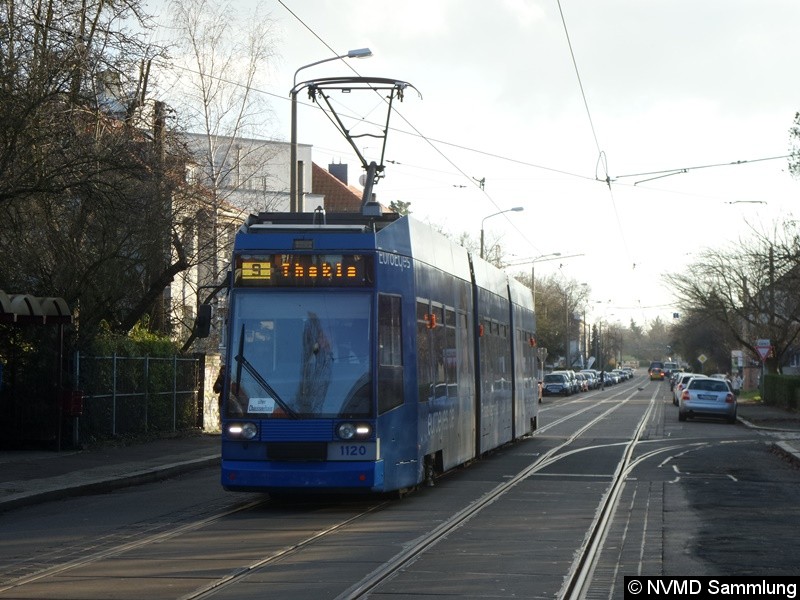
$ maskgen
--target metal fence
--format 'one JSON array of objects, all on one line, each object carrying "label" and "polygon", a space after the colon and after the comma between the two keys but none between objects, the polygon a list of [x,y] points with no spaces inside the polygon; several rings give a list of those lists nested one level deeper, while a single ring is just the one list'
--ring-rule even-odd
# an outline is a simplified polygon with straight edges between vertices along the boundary
[{"label": "metal fence", "polygon": [[177,356],[167,357],[92,356],[79,354],[75,358],[75,379],[83,395],[83,404],[74,416],[76,428],[72,436],[77,440],[113,437],[123,435],[180,431],[202,426],[202,364],[200,359]]}]

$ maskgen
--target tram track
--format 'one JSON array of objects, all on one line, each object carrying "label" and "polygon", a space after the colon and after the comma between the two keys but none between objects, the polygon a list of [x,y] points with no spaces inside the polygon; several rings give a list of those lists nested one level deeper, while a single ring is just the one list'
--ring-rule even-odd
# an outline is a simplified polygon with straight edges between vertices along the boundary
[{"label": "tram track", "polygon": [[[413,563],[455,531],[466,524],[524,480],[563,459],[588,448],[573,448],[574,444],[592,429],[626,404],[636,396],[636,386],[615,391],[613,396],[594,402],[541,427],[536,435],[584,415],[591,410],[601,410],[571,433],[560,443],[541,455],[531,464],[506,481],[490,490],[412,542],[392,558],[338,595],[337,599],[363,598],[377,589],[396,574]],[[321,527],[316,531],[237,568],[208,582],[200,588],[180,596],[180,600],[197,600],[209,598],[260,571],[278,564],[282,560],[301,553],[315,544],[333,536],[387,505],[389,501],[378,503],[338,521]],[[0,585],[0,593],[18,589],[28,584],[67,573],[72,570],[195,531],[223,520],[236,514],[254,509],[266,501],[259,500],[237,506],[168,530],[142,537],[50,567]],[[625,477],[639,460],[633,462],[632,457],[635,446],[653,412],[655,392],[647,410],[641,419],[616,468],[612,485],[601,501],[602,506],[580,552],[581,558],[570,571],[569,580],[576,582],[570,586],[570,595],[559,595],[565,598],[580,597],[580,591],[590,579],[593,560],[602,544],[604,529],[611,518]],[[671,446],[649,453],[646,457],[678,447]]]},{"label": "tram track", "polygon": [[[571,445],[587,431],[624,405],[634,394],[633,388],[618,391],[607,400],[612,400],[626,392],[630,392],[625,400],[611,405],[577,430],[562,443],[544,454],[528,467],[459,511],[424,535],[418,538],[399,553],[337,596],[337,600],[363,598],[400,570],[412,563],[454,531],[468,522],[484,509],[500,499],[511,489],[531,475],[547,467],[569,453],[558,453]],[[383,503],[315,534],[279,552],[274,552],[206,585],[201,589],[180,597],[180,600],[201,600],[212,597],[218,592],[245,579],[259,570],[301,551],[308,546],[338,532],[387,503]],[[596,404],[590,404],[583,408],[540,428],[540,432],[575,418],[596,407]]]},{"label": "tram track", "polygon": [[[37,569],[35,572],[11,579],[0,585],[0,594],[14,590],[18,591],[26,586],[51,578],[64,575],[70,572],[99,562],[118,557],[126,553],[158,544],[170,539],[189,534],[223,521],[240,513],[245,513],[270,502],[267,498],[240,503],[233,507],[170,529],[149,535],[136,535],[136,539],[121,543],[117,543],[101,550],[82,555],[49,567]],[[389,501],[383,501],[372,505],[347,518],[331,524],[293,543],[238,568],[226,575],[208,583],[201,588],[179,597],[180,600],[197,600],[210,597],[215,593],[241,580],[258,569],[302,551],[306,547],[339,531],[387,505]]]},{"label": "tram track", "polygon": [[[616,411],[635,395],[632,388],[618,391],[607,400],[612,400],[626,392],[630,392],[623,402],[612,404],[604,411],[579,428],[562,443],[544,454],[528,467],[509,480],[501,484],[453,515],[426,534],[418,538],[401,552],[383,564],[361,580],[337,596],[338,600],[363,598],[399,571],[416,560],[455,530],[462,526],[486,508],[501,498],[511,489],[531,475],[545,468],[568,454],[557,454],[581,437],[584,433]],[[201,600],[212,597],[218,592],[245,579],[259,570],[301,551],[307,547],[341,530],[387,504],[382,503],[304,539],[278,552],[274,552],[206,585],[202,588],[183,596],[178,600]],[[540,428],[540,432],[579,416],[596,407],[596,404],[589,404],[585,408],[565,416],[552,423]]]},{"label": "tram track", "polygon": [[568,600],[577,600],[584,597],[591,579],[591,574],[616,507],[631,463],[634,451],[638,445],[642,434],[655,409],[655,399],[658,393],[657,387],[651,397],[647,409],[639,421],[631,440],[627,443],[621,459],[618,463],[610,486],[603,498],[596,519],[587,533],[586,539],[570,571],[570,575],[558,597]]},{"label": "tram track", "polygon": [[[571,454],[563,451],[593,427],[633,398],[637,390],[628,389],[619,391],[615,396],[621,395],[625,390],[631,393],[621,402],[615,403],[575,431],[563,442],[545,453],[528,467],[509,480],[497,486],[441,524],[366,577],[337,596],[335,600],[355,600],[365,597],[398,572],[415,561],[454,531],[464,525],[487,507],[499,500],[511,489],[527,478]],[[612,511],[618,494],[611,494],[625,471],[624,467],[629,461],[636,443],[632,442],[627,445],[623,458],[618,465],[610,491],[603,498],[599,515],[587,536],[587,540],[580,552],[581,559],[573,567],[568,580],[576,583],[566,586],[571,590],[586,579],[588,570],[597,551],[595,540],[601,535],[604,525]],[[645,414],[638,425],[634,440],[638,439],[652,412],[656,390]],[[566,416],[552,424],[559,424],[584,413],[597,406],[593,404],[586,408]],[[547,430],[545,425],[539,431]],[[559,598],[567,597],[560,593]]]},{"label": "tram track", "polygon": [[152,534],[136,535],[134,540],[114,544],[100,550],[88,553],[55,565],[38,569],[33,572],[20,577],[13,578],[4,583],[0,583],[0,594],[15,589],[52,577],[63,574],[71,570],[121,555],[127,552],[195,531],[240,512],[247,511],[263,504],[265,500],[258,500],[238,504],[229,509],[216,512],[210,516],[197,519],[185,524]]}]

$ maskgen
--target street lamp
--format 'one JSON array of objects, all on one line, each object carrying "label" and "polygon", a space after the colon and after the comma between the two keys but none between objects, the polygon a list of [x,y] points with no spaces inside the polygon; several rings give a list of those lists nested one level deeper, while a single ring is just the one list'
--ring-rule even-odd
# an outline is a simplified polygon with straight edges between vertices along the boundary
[{"label": "street lamp", "polygon": [[531,274],[532,280],[532,290],[534,311],[535,313],[536,299],[535,272],[533,263],[554,260],[559,257],[563,259],[585,256],[583,253],[576,254],[572,254],[564,256],[559,252],[540,255],[535,257],[518,260],[507,264],[508,267],[520,265],[532,264]]},{"label": "street lamp", "polygon": [[297,87],[297,75],[301,70],[330,61],[348,58],[366,58],[372,56],[372,51],[368,48],[350,50],[347,54],[331,57],[310,63],[302,66],[295,71],[293,82],[293,86],[290,92],[291,100],[291,132],[290,155],[290,195],[289,212],[300,212],[300,201],[298,193],[297,145],[297,94],[299,90]]},{"label": "street lamp", "polygon": [[483,259],[484,257],[484,224],[486,220],[490,218],[504,213],[511,212],[520,212],[524,210],[524,207],[520,207],[518,206],[491,214],[483,218],[481,225],[480,238],[480,258]]}]

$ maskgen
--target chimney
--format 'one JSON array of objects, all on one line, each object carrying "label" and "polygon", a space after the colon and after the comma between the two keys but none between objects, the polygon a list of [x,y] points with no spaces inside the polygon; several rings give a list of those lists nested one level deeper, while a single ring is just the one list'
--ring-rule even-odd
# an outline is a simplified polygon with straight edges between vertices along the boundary
[{"label": "chimney", "polygon": [[328,169],[329,173],[335,177],[345,185],[348,185],[348,165],[340,163],[338,164],[329,164]]}]

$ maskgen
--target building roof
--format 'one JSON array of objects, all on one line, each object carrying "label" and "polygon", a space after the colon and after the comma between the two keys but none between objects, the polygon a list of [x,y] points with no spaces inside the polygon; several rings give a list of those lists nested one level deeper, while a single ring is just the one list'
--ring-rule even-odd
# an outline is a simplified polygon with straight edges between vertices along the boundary
[{"label": "building roof", "polygon": [[362,197],[361,191],[351,186],[346,185],[325,169],[312,162],[312,193],[324,196],[325,200],[325,210],[331,212],[360,212]]}]

